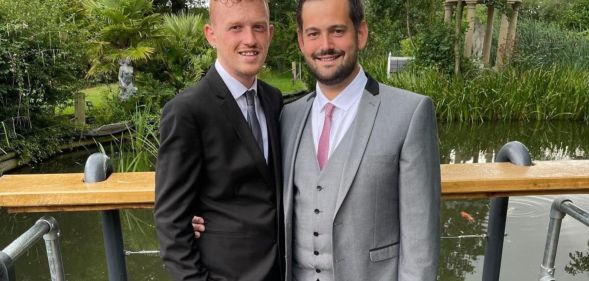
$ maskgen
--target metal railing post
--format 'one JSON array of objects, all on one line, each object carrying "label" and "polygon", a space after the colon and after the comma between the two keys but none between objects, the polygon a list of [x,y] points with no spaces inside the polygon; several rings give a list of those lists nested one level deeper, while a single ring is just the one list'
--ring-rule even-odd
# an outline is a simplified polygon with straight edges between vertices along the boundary
[{"label": "metal railing post", "polygon": [[65,281],[63,266],[59,244],[59,227],[56,220],[53,217],[45,216],[40,219],[30,228],[16,239],[0,252],[0,281],[12,281],[16,280],[13,266],[15,261],[27,250],[42,238],[45,238],[50,272],[52,281]]},{"label": "metal railing post", "polygon": [[13,260],[7,254],[2,251],[0,251],[0,281],[12,281],[16,280],[15,275]]},{"label": "metal railing post", "polygon": [[120,215],[118,210],[112,210],[108,211],[103,211],[102,214],[103,232],[106,257],[108,272],[108,281],[126,281],[127,279],[126,265],[124,247],[122,232],[120,221]]},{"label": "metal railing post", "polygon": [[583,210],[574,205],[571,200],[564,198],[559,198],[554,200],[550,211],[550,219],[542,264],[541,263],[540,281],[555,281],[555,262],[561,226],[562,220],[566,214],[567,214],[589,227],[589,214]]},{"label": "metal railing post", "polygon": [[[120,221],[120,215],[118,210],[101,211],[103,230],[103,236],[109,281],[127,281],[127,277],[124,247],[122,232]],[[109,157],[101,153],[94,153],[86,161],[84,173],[84,182],[89,183],[101,182],[107,179],[112,173],[113,169]]]},{"label": "metal railing post", "polygon": [[[487,232],[487,242],[485,248],[485,254],[482,281],[498,281],[500,274],[503,246],[505,233],[506,217],[509,197],[491,198],[491,205],[489,213],[489,220]],[[527,148],[520,142],[514,141],[506,144],[502,147],[496,156],[495,162],[510,162],[515,165],[526,166],[532,165],[531,157]]]},{"label": "metal railing post", "polygon": [[49,267],[52,281],[65,281],[64,274],[64,270],[61,252],[60,249],[60,243],[59,239],[60,233],[58,224],[56,220],[52,217],[43,217],[37,221],[40,222],[44,222],[51,226],[49,232],[43,235],[45,242],[47,252],[48,262]]}]

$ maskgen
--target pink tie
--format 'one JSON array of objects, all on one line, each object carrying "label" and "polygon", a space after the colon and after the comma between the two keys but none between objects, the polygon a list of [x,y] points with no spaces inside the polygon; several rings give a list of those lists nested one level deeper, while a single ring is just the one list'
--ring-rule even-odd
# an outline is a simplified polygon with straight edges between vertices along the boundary
[{"label": "pink tie", "polygon": [[333,111],[335,107],[330,103],[325,104],[325,117],[323,126],[319,141],[317,157],[319,164],[320,170],[322,170],[324,166],[327,161],[330,148],[329,140],[330,138],[330,133],[332,118]]}]

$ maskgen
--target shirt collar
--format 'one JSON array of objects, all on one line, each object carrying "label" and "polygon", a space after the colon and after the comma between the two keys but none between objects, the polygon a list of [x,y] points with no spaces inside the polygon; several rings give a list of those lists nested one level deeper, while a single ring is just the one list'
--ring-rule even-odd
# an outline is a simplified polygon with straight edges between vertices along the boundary
[{"label": "shirt collar", "polygon": [[250,88],[245,87],[244,85],[228,73],[217,59],[215,62],[215,67],[217,71],[228,88],[232,95],[236,100],[242,96],[246,91],[251,89],[256,90],[256,96],[257,94],[257,76],[254,81],[254,82]]},{"label": "shirt collar", "polygon": [[317,95],[316,99],[318,103],[320,111],[323,111],[326,104],[331,103],[337,108],[346,111],[362,96],[365,87],[368,80],[366,75],[361,66],[360,65],[360,70],[356,76],[348,86],[341,92],[338,95],[334,100],[330,101],[327,99],[321,90],[318,83],[316,85],[316,89]]}]

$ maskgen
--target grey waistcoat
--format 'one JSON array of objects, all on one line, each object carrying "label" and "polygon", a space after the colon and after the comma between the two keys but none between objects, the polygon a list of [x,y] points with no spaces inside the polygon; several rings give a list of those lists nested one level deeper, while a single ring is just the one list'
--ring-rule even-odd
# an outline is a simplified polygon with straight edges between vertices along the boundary
[{"label": "grey waistcoat", "polygon": [[[319,170],[311,129],[311,118],[308,118],[302,136],[295,162],[294,177],[294,205],[293,228],[293,275],[295,281],[334,281],[332,241],[332,233],[335,208],[344,165],[351,148],[351,139],[347,133],[330,156],[323,171]],[[347,132],[353,131],[354,122]]]}]

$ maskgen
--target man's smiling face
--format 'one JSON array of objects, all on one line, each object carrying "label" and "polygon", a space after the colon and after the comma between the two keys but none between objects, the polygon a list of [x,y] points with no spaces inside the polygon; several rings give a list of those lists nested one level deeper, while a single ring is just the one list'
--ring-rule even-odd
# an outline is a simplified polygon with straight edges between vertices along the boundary
[{"label": "man's smiling face", "polygon": [[265,61],[272,35],[273,28],[269,23],[269,16],[267,6],[263,0],[243,0],[238,2],[230,1],[211,1],[212,8],[210,14],[210,23],[205,26],[205,34],[209,42],[217,51],[217,58],[227,72],[246,86],[250,85],[256,75],[262,67]]},{"label": "man's smiling face", "polygon": [[359,51],[365,47],[367,39],[367,25],[363,21],[357,29],[349,16],[349,6],[348,1],[334,0],[311,0],[304,3],[301,14],[302,25],[298,33],[299,46],[309,67],[319,82],[328,85],[333,85],[352,78],[352,74],[360,68],[357,63]]}]

